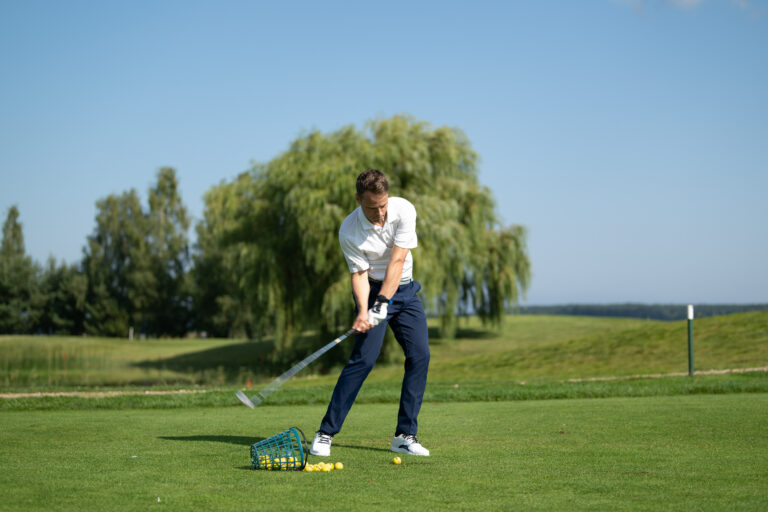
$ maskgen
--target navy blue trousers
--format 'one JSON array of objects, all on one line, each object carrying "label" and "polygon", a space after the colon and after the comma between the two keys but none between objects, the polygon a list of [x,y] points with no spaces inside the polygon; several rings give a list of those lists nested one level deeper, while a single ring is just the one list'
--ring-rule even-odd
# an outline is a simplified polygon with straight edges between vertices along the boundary
[{"label": "navy blue trousers", "polygon": [[[388,314],[386,320],[365,333],[357,333],[351,356],[341,373],[337,382],[326,414],[321,424],[320,430],[332,435],[339,432],[346,417],[353,404],[364,381],[373,368],[381,349],[387,325],[391,327],[395,337],[405,353],[405,371],[402,385],[396,432],[411,434],[417,434],[417,418],[421,407],[426,384],[430,356],[426,318],[421,302],[417,294],[421,287],[416,281],[409,284],[400,286],[392,299],[392,304],[388,306]],[[368,307],[371,308],[382,284],[372,283]]]}]

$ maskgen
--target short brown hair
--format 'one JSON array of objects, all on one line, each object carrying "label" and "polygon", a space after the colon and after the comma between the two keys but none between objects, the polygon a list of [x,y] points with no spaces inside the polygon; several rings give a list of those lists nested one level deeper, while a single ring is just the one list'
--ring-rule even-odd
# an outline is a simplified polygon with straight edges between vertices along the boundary
[{"label": "short brown hair", "polygon": [[358,176],[356,184],[356,190],[358,195],[362,197],[363,193],[367,191],[376,194],[388,193],[388,182],[386,177],[379,170],[373,169],[368,169]]}]

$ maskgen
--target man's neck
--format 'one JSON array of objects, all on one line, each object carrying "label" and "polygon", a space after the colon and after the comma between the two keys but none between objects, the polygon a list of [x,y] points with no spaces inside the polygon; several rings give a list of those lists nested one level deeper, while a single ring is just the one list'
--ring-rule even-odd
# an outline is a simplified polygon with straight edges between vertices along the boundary
[{"label": "man's neck", "polygon": [[382,227],[386,224],[386,221],[388,217],[388,211],[387,213],[382,220],[378,222],[373,222],[371,223],[375,226]]}]

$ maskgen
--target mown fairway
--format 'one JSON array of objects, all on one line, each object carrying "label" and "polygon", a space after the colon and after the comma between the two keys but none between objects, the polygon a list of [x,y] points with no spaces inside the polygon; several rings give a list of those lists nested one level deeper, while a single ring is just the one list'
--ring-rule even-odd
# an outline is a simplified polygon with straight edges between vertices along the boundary
[{"label": "mown fairway", "polygon": [[338,434],[330,460],[344,462],[345,469],[328,473],[270,472],[249,470],[249,444],[296,424],[310,436],[325,409],[319,406],[262,407],[253,411],[243,407],[169,410],[6,412],[0,416],[0,455],[3,461],[0,484],[4,490],[2,510],[146,510],[153,507],[181,510],[507,510],[767,510],[768,500],[765,484],[768,479],[768,394],[479,403],[425,404],[421,419],[422,442],[433,450],[430,458],[406,457],[402,466],[393,465],[388,445],[396,414],[396,404],[355,405],[342,434]]}]

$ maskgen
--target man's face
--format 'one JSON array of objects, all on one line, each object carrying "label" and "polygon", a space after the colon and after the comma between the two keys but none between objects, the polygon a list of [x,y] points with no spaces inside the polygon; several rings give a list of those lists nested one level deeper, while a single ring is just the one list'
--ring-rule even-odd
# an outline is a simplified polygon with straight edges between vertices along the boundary
[{"label": "man's face", "polygon": [[360,205],[365,216],[371,224],[383,225],[386,219],[388,200],[388,193],[376,194],[367,191],[361,196],[356,194],[357,201]]}]

